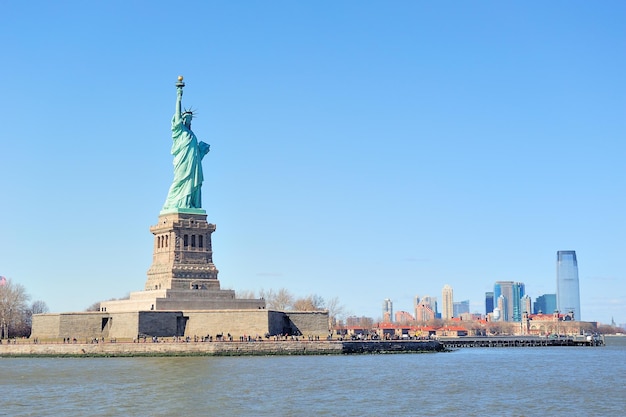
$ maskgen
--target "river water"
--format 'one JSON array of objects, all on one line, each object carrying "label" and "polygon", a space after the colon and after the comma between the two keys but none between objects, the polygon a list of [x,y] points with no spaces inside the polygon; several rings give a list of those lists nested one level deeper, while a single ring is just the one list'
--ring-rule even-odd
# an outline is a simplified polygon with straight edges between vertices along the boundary
[{"label": "river water", "polygon": [[625,416],[624,399],[626,392],[626,338],[610,338],[604,347],[467,348],[445,353],[335,356],[202,357],[134,358],[0,358],[0,416],[334,416]]}]

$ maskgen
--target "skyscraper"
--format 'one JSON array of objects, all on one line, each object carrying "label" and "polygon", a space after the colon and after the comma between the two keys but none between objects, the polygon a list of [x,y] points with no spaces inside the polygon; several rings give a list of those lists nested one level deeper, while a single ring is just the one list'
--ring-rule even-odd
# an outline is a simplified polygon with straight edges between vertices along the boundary
[{"label": "skyscraper", "polygon": [[524,295],[521,299],[521,306],[522,318],[524,313],[532,314],[532,300],[530,296],[526,295]]},{"label": "skyscraper", "polygon": [[533,309],[533,313],[536,314],[542,313],[545,314],[552,314],[557,309],[556,298],[556,294],[545,294],[536,298]]},{"label": "skyscraper", "polygon": [[446,284],[443,288],[442,293],[442,316],[443,320],[452,318],[454,314],[453,307],[453,291],[452,287]]},{"label": "skyscraper", "polygon": [[494,309],[494,319],[498,321],[509,321],[508,312],[507,299],[504,295],[500,294],[496,300],[496,306]]},{"label": "skyscraper", "polygon": [[[502,321],[521,321],[522,319],[523,308],[521,304],[521,299],[525,294],[525,287],[523,283],[510,281],[497,281],[494,286],[494,300],[501,309],[500,313]],[[505,300],[502,306],[498,299],[502,296]]]},{"label": "skyscraper", "polygon": [[494,293],[492,292],[486,292],[485,295],[485,314],[488,315],[488,314],[493,312],[494,308]]},{"label": "skyscraper", "polygon": [[518,322],[522,322],[522,314],[524,311],[524,307],[522,304],[522,300],[525,295],[525,287],[523,283],[515,282],[512,288],[513,292],[512,305],[513,303],[512,316],[512,321]]},{"label": "skyscraper", "polygon": [[415,320],[422,322],[426,322],[437,318],[437,304],[436,297],[432,297],[427,295],[421,298],[418,296],[414,296],[414,302]]},{"label": "skyscraper", "polygon": [[464,300],[466,301],[454,302],[453,305],[453,317],[460,317],[461,315],[462,314],[471,312],[470,311],[470,304],[469,300]]},{"label": "skyscraper", "polygon": [[557,251],[557,308],[561,314],[566,314],[573,311],[575,320],[581,320],[579,282],[576,253],[572,250],[566,251]]},{"label": "skyscraper", "polygon": [[382,318],[384,322],[392,322],[393,320],[393,304],[391,300],[386,298],[383,302],[382,309]]},{"label": "skyscraper", "polygon": [[435,318],[441,318],[441,316],[439,312],[438,313],[438,308],[437,297],[433,297],[426,295],[428,296],[424,296],[421,300],[421,303],[427,304],[431,308],[435,315]]}]

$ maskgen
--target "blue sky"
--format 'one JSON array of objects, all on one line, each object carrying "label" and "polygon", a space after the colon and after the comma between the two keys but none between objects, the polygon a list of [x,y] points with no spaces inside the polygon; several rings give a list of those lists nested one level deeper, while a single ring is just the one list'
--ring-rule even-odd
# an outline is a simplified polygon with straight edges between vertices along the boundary
[{"label": "blue sky", "polygon": [[213,234],[214,259],[222,287],[238,290],[288,289],[297,295],[318,294],[325,298],[338,297],[351,314],[380,317],[383,298],[392,298],[395,310],[411,311],[414,295],[440,296],[444,284],[453,286],[455,301],[470,299],[472,312],[484,312],[484,293],[498,280],[522,281],[531,298],[556,291],[556,251],[577,250],[583,320],[626,323],[626,166],[626,3],[620,1],[484,2],[289,2],[30,2],[4,3],[0,21],[2,114],[0,197],[0,274],[24,285],[33,298],[44,300],[53,311],[81,311],[92,303],[143,289],[152,256],[151,225],[155,224],[172,178],[170,119],[175,107],[175,77],[182,73],[187,84],[183,104],[199,110],[192,129],[212,147],[204,162],[203,206],[218,230]]}]

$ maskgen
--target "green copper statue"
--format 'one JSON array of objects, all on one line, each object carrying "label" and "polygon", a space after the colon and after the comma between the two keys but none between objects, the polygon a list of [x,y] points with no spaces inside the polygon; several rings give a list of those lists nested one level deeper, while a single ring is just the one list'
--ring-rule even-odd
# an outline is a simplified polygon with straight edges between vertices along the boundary
[{"label": "green copper statue", "polygon": [[178,209],[201,209],[201,188],[203,180],[203,172],[201,162],[203,158],[209,151],[210,145],[198,140],[190,128],[193,115],[192,110],[183,110],[181,106],[184,85],[182,76],[179,76],[176,84],[177,92],[176,110],[172,120],[172,137],[173,141],[171,153],[174,157],[174,178],[162,211],[170,211]]}]

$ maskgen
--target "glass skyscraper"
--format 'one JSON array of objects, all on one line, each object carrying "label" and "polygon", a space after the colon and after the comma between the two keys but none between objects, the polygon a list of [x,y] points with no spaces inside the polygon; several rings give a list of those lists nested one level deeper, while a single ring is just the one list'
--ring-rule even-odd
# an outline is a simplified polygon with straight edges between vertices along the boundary
[{"label": "glass skyscraper", "polygon": [[391,300],[386,298],[383,302],[382,309],[382,317],[383,321],[393,322],[393,304]]},{"label": "glass skyscraper", "polygon": [[494,307],[494,293],[492,292],[486,292],[485,295],[485,310],[487,316],[489,313],[493,313]]},{"label": "glass skyscraper", "polygon": [[464,300],[466,301],[457,302],[453,302],[453,317],[457,318],[461,316],[461,314],[468,313],[470,313],[470,304],[469,300]]},{"label": "glass skyscraper", "polygon": [[494,301],[498,304],[498,298],[502,296],[504,298],[505,306],[500,308],[500,320],[505,321],[513,321],[520,322],[522,319],[523,308],[521,300],[525,293],[525,286],[522,282],[504,281],[497,281],[494,286]]},{"label": "glass skyscraper", "polygon": [[579,282],[576,253],[572,250],[566,251],[557,251],[557,308],[561,314],[566,314],[570,312],[574,312],[574,320],[581,321]]},{"label": "glass skyscraper", "polygon": [[538,313],[549,314],[553,314],[556,309],[557,311],[556,294],[545,294],[536,298],[533,309],[534,314],[540,314]]}]

